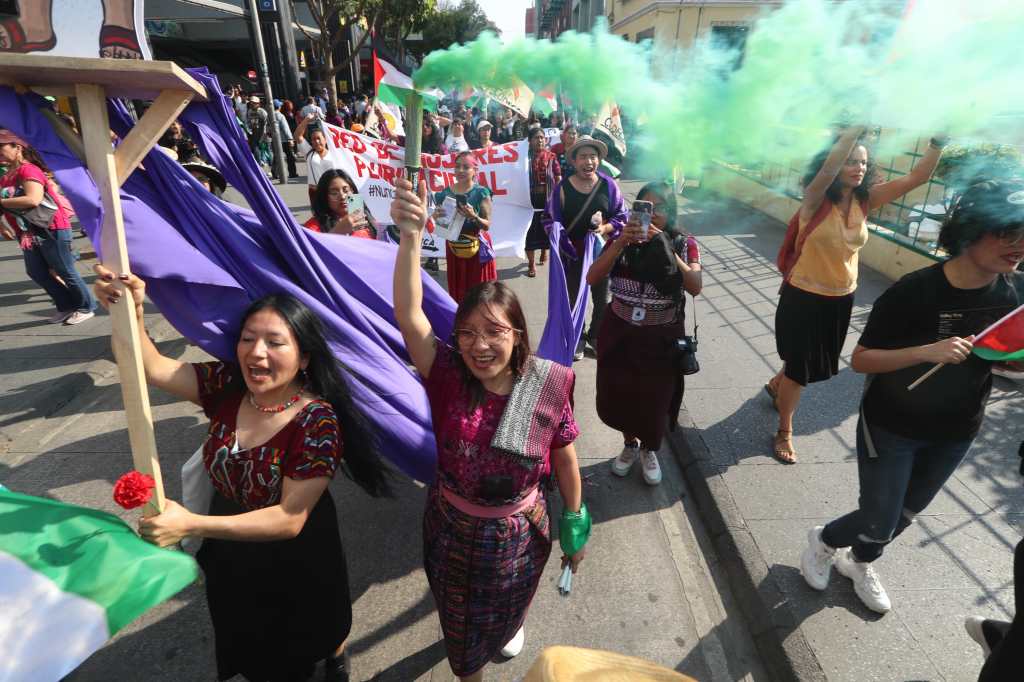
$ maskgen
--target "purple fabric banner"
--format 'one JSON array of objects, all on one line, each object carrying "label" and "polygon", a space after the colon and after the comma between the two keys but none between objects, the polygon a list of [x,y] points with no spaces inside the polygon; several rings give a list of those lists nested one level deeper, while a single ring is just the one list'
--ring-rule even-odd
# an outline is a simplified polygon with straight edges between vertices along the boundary
[{"label": "purple fabric banner", "polygon": [[[211,95],[211,102],[191,104],[181,116],[206,156],[253,207],[251,211],[223,202],[204,190],[183,167],[156,149],[144,158],[145,171],[135,171],[122,188],[121,196],[132,269],[147,281],[147,292],[171,324],[188,339],[220,359],[233,360],[240,315],[251,301],[269,293],[286,292],[295,295],[319,315],[331,335],[332,349],[347,368],[355,399],[375,426],[383,453],[411,477],[428,482],[434,477],[436,451],[428,404],[422,385],[412,371],[392,312],[392,278],[396,248],[385,243],[310,232],[296,223],[286,205],[254,161],[216,80],[203,70],[191,70]],[[22,96],[0,86],[0,121],[39,150],[75,207],[85,231],[98,249],[102,220],[99,192],[83,165],[60,140],[37,108],[48,105],[32,95]],[[450,336],[455,304],[444,290],[424,275],[424,309],[440,339]],[[111,106],[111,127],[122,136],[131,123],[123,108]]]}]

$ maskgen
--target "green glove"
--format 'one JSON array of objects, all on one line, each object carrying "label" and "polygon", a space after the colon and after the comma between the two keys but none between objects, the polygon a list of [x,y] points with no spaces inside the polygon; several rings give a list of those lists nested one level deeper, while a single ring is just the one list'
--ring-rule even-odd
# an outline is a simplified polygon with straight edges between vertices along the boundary
[{"label": "green glove", "polygon": [[574,512],[563,510],[559,525],[561,549],[565,555],[571,557],[581,550],[587,542],[591,533],[592,523],[588,508],[582,503],[579,512]]}]

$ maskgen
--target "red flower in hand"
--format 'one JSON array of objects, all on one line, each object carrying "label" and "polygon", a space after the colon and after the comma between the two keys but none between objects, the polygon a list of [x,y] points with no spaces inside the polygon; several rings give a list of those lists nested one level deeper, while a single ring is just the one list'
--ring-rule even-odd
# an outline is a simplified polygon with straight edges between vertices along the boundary
[{"label": "red flower in hand", "polygon": [[155,480],[150,476],[133,470],[121,476],[114,485],[113,498],[116,503],[126,509],[132,509],[142,506],[148,502],[152,496],[152,492],[155,487]]}]

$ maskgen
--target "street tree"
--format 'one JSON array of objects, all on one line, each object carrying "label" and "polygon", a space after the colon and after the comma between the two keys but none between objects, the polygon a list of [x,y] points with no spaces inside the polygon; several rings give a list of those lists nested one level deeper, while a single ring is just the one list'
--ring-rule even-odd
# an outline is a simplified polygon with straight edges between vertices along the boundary
[{"label": "street tree", "polygon": [[462,0],[457,4],[448,0],[442,0],[436,12],[425,24],[422,31],[424,40],[418,45],[410,46],[410,51],[419,58],[437,49],[445,49],[453,45],[472,41],[486,30],[500,35],[500,30],[488,17],[486,13],[476,0]]}]

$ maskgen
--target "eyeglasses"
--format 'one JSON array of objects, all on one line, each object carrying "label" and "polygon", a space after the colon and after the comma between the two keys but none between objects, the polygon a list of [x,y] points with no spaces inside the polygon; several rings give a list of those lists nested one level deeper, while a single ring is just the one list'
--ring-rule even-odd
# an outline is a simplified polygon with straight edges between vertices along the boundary
[{"label": "eyeglasses", "polygon": [[478,337],[483,339],[484,343],[489,346],[493,346],[503,341],[509,333],[514,332],[518,333],[522,330],[501,326],[493,326],[479,332],[475,330],[466,328],[459,328],[454,331],[455,338],[459,346],[465,348],[472,346]]}]

